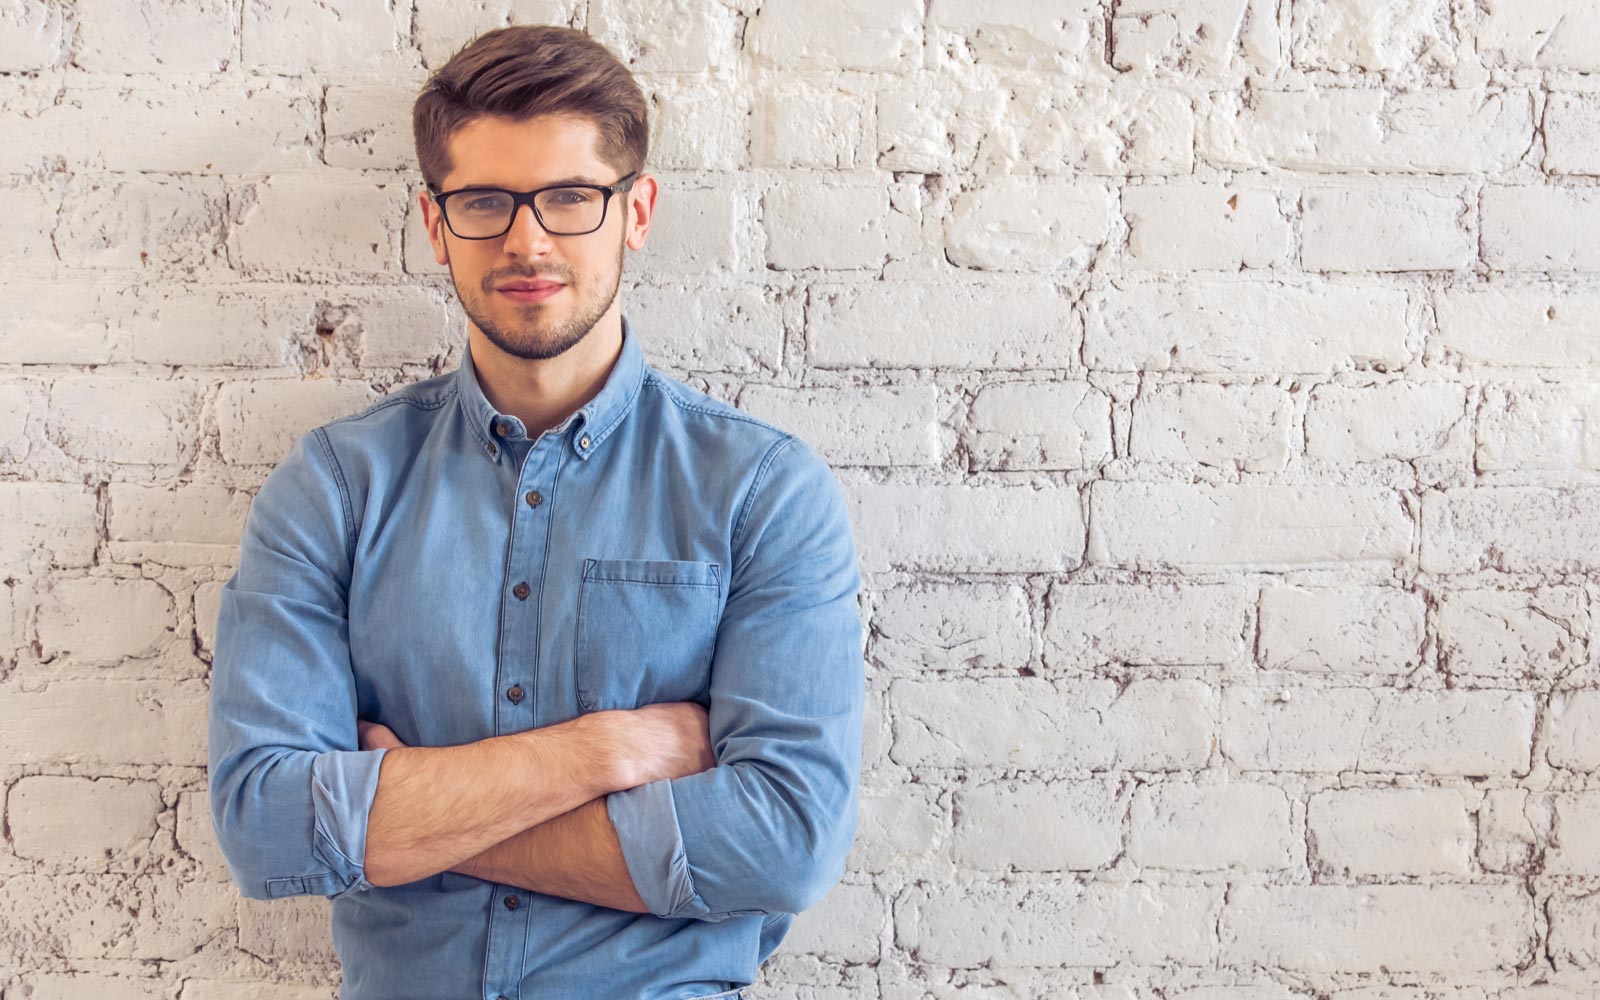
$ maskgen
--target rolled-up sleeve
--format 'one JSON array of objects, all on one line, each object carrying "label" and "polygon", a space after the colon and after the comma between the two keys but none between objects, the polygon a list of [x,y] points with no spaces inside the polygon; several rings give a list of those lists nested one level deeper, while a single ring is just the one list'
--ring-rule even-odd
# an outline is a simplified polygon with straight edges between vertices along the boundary
[{"label": "rolled-up sleeve", "polygon": [[857,830],[865,682],[858,597],[860,579],[844,494],[830,467],[804,442],[790,435],[777,442],[764,458],[734,526],[729,593],[716,637],[710,681],[709,729],[718,766],[693,775],[641,785],[607,795],[607,807],[636,889],[654,916],[718,920],[741,914],[798,913],[818,902],[841,877]]},{"label": "rolled-up sleeve", "polygon": [[355,532],[348,491],[328,438],[320,428],[303,434],[254,497],[242,538],[237,569],[221,590],[209,695],[209,802],[214,831],[231,874],[245,897],[259,899],[311,894],[335,896],[371,888],[364,871],[367,820],[386,749],[358,750],[356,691],[350,656],[346,601]]}]

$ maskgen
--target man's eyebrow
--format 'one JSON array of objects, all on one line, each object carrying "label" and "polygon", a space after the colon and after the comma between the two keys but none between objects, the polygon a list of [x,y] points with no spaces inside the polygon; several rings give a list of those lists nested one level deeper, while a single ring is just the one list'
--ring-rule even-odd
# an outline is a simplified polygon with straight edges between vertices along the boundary
[{"label": "man's eyebrow", "polygon": [[[604,186],[604,182],[587,176],[576,175],[550,181],[544,184],[537,185],[536,187],[545,187],[553,185],[572,184],[582,184]],[[502,184],[482,183],[467,183],[461,185],[459,189],[471,189],[492,188],[504,190],[513,190],[515,189]]]}]

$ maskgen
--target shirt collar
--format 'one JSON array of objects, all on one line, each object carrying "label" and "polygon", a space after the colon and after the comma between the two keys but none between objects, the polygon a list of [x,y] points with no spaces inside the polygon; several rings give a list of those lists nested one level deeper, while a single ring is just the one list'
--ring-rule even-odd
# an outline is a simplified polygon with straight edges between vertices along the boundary
[{"label": "shirt collar", "polygon": [[[627,316],[622,315],[622,350],[599,393],[555,427],[551,433],[563,434],[577,422],[582,422],[582,433],[569,436],[571,446],[580,458],[588,459],[631,410],[643,381],[644,363],[636,335]],[[525,433],[525,428],[518,417],[498,411],[484,396],[472,359],[469,337],[457,373],[457,387],[460,404],[487,457],[498,460],[503,434],[497,424],[507,433]]]}]

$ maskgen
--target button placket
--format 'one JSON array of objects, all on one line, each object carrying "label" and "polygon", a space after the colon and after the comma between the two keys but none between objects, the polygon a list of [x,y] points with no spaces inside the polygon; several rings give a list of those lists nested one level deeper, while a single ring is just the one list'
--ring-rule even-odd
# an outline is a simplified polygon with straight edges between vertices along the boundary
[{"label": "button placket", "polygon": [[[534,579],[523,576],[536,568],[547,546],[550,504],[543,489],[558,479],[564,461],[563,451],[545,437],[566,439],[548,430],[530,444],[517,439],[515,452],[521,459],[511,520],[512,541],[507,577],[502,585],[503,601],[495,715],[497,735],[525,730],[531,722],[537,726],[539,710],[537,674],[540,660],[540,628],[537,618],[540,602],[532,600]],[[514,418],[500,417],[491,422],[496,431],[517,431]],[[512,441],[502,442],[509,449]]]}]

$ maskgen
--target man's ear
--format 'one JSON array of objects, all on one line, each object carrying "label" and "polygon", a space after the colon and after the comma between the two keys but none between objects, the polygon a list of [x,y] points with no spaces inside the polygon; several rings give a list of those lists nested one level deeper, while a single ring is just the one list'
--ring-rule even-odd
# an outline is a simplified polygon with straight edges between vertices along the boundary
[{"label": "man's ear", "polygon": [[643,248],[653,217],[658,191],[657,182],[651,174],[641,172],[628,195],[629,214],[625,224],[625,243],[630,249],[639,250]]},{"label": "man's ear", "polygon": [[[448,265],[448,244],[444,237],[442,214],[438,212],[437,207],[426,191],[420,191],[419,196],[419,206],[423,216],[424,226],[438,263],[442,265]],[[434,233],[438,228],[438,237],[436,242]]]}]

